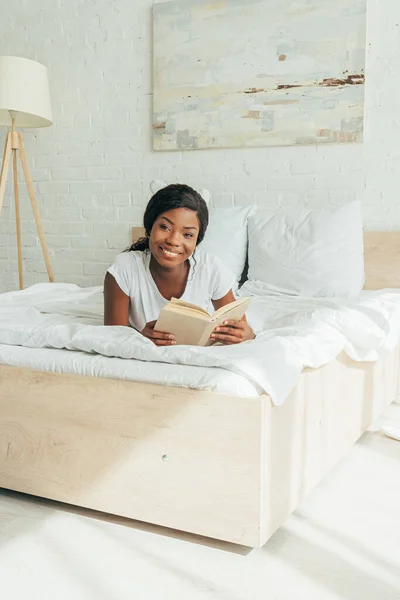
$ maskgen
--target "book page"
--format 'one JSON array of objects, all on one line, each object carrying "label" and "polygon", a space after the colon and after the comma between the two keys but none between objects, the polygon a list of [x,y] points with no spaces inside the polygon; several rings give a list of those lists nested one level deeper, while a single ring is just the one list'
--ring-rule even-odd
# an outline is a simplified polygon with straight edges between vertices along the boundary
[{"label": "book page", "polygon": [[195,312],[200,313],[208,317],[208,318],[212,318],[211,317],[207,311],[199,306],[173,297],[170,302],[167,306],[169,308],[175,307],[178,309],[180,308],[192,310]]},{"label": "book page", "polygon": [[[222,316],[222,320],[239,320],[242,318],[246,311],[250,302],[251,298],[247,297],[243,297],[229,304],[222,307],[215,312],[212,318],[213,321],[219,321]],[[240,315],[240,318],[235,315]]]}]

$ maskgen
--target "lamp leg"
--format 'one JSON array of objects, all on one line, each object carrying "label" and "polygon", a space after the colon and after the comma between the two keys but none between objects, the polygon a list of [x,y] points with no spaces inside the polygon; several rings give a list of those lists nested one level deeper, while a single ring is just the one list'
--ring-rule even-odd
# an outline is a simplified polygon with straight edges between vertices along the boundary
[{"label": "lamp leg", "polygon": [[18,258],[18,262],[19,280],[20,290],[22,290],[24,286],[23,283],[23,272],[22,253],[21,234],[20,211],[18,181],[17,158],[17,149],[12,149],[13,157],[13,165],[14,187],[14,194],[16,213],[16,224],[17,240]]},{"label": "lamp leg", "polygon": [[40,240],[43,254],[49,279],[50,282],[54,282],[54,276],[51,265],[44,234],[40,216],[36,200],[34,189],[31,178],[22,138],[22,134],[18,133],[19,141],[20,158],[24,173],[35,219],[36,225]]},{"label": "lamp leg", "polygon": [[4,197],[6,186],[10,159],[11,153],[11,134],[8,132],[5,145],[1,171],[0,178],[0,213],[1,213]]}]

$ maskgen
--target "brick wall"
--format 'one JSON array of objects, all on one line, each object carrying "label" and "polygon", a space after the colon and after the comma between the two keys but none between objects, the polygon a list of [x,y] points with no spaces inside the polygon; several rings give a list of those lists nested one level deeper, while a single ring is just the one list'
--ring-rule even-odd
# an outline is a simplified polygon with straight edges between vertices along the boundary
[{"label": "brick wall", "polygon": [[[370,229],[400,229],[400,94],[400,3],[396,0],[369,0],[368,33],[366,142],[362,145],[155,153],[151,152],[151,117],[152,95],[151,72],[151,0],[36,0],[14,0],[0,16],[0,53],[27,57],[44,63],[49,71],[55,125],[46,129],[25,131],[24,138],[50,253],[57,281],[91,285],[101,284],[106,268],[118,252],[129,243],[129,228],[140,223],[143,207],[150,197],[149,184],[152,179],[186,183],[211,189],[215,205],[237,205],[256,202],[259,206],[272,207],[281,205],[318,206],[343,203],[357,197],[363,200],[366,227]],[[14,216],[9,185],[0,222],[0,291],[18,288]],[[46,280],[45,269],[26,191],[22,186],[21,193],[25,285]],[[0,144],[4,143],[5,129],[0,128]]]}]

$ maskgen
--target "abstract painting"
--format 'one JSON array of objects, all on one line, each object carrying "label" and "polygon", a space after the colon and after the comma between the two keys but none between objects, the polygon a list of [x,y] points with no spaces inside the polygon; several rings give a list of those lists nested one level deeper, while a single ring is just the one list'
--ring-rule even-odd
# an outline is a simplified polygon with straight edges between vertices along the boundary
[{"label": "abstract painting", "polygon": [[214,148],[256,147],[359,142],[363,140],[364,118],[366,34],[366,0],[175,0],[154,5],[154,91],[153,144],[154,150],[188,150]]}]

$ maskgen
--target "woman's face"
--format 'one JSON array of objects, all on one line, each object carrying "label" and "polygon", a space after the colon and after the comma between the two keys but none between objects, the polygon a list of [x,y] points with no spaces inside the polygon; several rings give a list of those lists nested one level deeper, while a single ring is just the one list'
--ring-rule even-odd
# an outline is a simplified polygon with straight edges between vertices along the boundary
[{"label": "woman's face", "polygon": [[162,214],[157,218],[152,227],[149,240],[149,247],[152,254],[160,265],[169,268],[177,266],[187,260],[194,252],[199,232],[199,224],[197,212],[183,208],[176,208],[168,211]]}]

